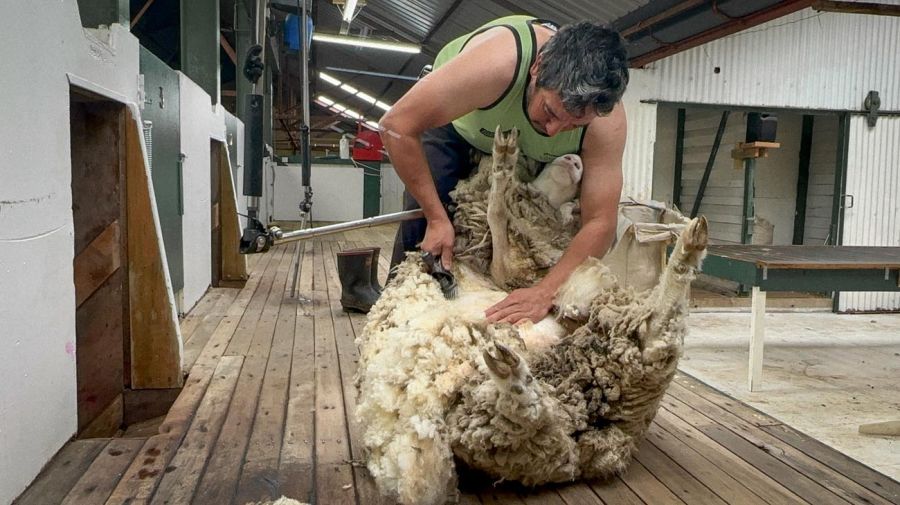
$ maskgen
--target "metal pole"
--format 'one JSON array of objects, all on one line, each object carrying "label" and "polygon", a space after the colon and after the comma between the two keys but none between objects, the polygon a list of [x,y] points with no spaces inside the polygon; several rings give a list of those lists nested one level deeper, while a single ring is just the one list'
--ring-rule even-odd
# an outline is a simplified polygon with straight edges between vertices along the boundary
[{"label": "metal pole", "polygon": [[[304,198],[300,205],[301,217],[301,230],[306,229],[310,224],[312,201],[312,191],[310,181],[311,166],[310,153],[310,117],[308,59],[308,47],[307,0],[297,0],[297,11],[299,28],[300,46],[299,54],[300,66],[302,118],[300,129],[301,168],[301,185],[303,189]],[[292,298],[297,296],[296,289],[296,281],[299,276],[301,257],[300,250],[298,245],[295,264],[293,268],[294,272],[291,293]]]},{"label": "metal pole", "polygon": [[744,176],[743,216],[741,240],[741,244],[748,244],[752,243],[753,230],[755,218],[754,201],[754,175],[756,163],[756,158],[749,158],[744,161]]},{"label": "metal pole", "polygon": [[351,230],[376,226],[384,224],[389,224],[416,219],[423,218],[424,214],[421,208],[389,214],[381,215],[356,221],[335,224],[321,227],[304,229],[288,232],[282,232],[276,228],[272,229],[273,239],[272,244],[276,245],[299,240],[304,240],[317,237]]}]

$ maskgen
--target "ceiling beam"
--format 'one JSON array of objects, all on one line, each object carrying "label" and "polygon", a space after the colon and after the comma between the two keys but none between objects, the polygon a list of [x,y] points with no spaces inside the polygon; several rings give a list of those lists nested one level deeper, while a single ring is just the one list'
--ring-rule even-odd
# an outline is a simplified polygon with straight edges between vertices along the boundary
[{"label": "ceiling beam", "polygon": [[133,28],[140,20],[144,15],[149,7],[153,4],[155,0],[147,0],[146,2],[138,12],[132,19],[130,23],[130,27]]},{"label": "ceiling beam", "polygon": [[688,9],[707,3],[706,0],[688,0],[682,2],[646,19],[642,20],[631,26],[623,28],[619,33],[624,37],[628,37],[633,34],[644,30],[670,18]]},{"label": "ceiling beam", "polygon": [[828,1],[820,0],[813,3],[812,8],[817,11],[844,13],[861,14],[895,16],[900,16],[900,5],[894,5],[864,2],[834,1]]},{"label": "ceiling beam", "polygon": [[725,23],[714,28],[690,37],[667,44],[631,59],[630,66],[636,68],[700,45],[738,32],[811,6],[816,0],[793,0],[779,3]]}]

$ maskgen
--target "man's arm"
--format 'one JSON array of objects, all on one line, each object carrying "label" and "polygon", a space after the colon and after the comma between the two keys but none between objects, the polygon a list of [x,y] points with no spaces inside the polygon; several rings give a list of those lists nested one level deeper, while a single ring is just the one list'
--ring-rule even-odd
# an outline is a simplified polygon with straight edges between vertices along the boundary
[{"label": "man's arm", "polygon": [[582,226],[559,261],[536,286],[513,291],[509,296],[486,311],[489,321],[504,321],[514,323],[527,318],[537,323],[546,316],[552,306],[555,294],[576,268],[589,256],[598,257],[605,255],[614,239],[616,230],[618,206],[622,185],[622,157],[625,145],[627,125],[623,106],[620,102],[608,116],[594,120],[588,127],[581,154],[584,167],[580,199]]},{"label": "man's arm", "polygon": [[494,28],[472,39],[460,54],[415,84],[380,121],[383,143],[399,176],[409,192],[421,206],[427,221],[426,233],[421,246],[422,250],[441,256],[444,266],[449,268],[452,260],[454,229],[440,201],[423,151],[420,136],[425,130],[445,125],[472,110],[489,105],[503,93],[513,78],[517,62],[517,50],[512,32],[505,28]]}]

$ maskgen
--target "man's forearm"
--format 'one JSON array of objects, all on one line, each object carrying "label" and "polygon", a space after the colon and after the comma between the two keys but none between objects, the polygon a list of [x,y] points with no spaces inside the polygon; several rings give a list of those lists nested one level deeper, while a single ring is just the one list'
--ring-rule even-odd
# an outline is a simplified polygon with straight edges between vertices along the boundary
[{"label": "man's forearm", "polygon": [[602,258],[609,249],[615,236],[615,222],[611,224],[598,220],[594,222],[585,223],[573,238],[569,246],[557,264],[553,267],[538,285],[553,296],[576,268],[590,256]]}]

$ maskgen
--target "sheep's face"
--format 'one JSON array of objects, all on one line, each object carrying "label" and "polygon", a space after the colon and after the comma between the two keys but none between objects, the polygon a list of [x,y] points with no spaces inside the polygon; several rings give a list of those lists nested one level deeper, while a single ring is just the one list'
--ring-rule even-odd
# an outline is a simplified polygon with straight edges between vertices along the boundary
[{"label": "sheep's face", "polygon": [[557,158],[546,167],[549,169],[550,175],[561,187],[567,187],[576,186],[580,183],[583,173],[583,164],[581,158],[576,154],[568,154]]},{"label": "sheep's face", "polygon": [[574,199],[577,194],[583,174],[583,164],[581,158],[576,154],[568,154],[557,158],[548,164],[531,184],[531,187],[547,197],[551,205],[558,209],[563,204]]}]

